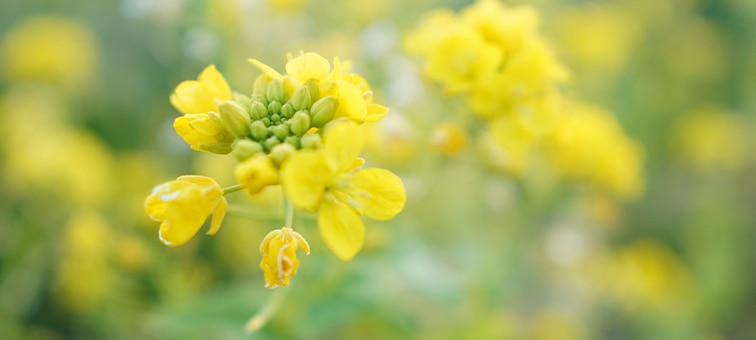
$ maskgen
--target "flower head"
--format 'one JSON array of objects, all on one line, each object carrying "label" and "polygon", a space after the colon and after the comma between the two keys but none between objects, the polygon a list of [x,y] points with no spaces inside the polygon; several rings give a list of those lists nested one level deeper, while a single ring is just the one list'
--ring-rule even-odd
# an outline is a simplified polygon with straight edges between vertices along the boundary
[{"label": "flower head", "polygon": [[264,273],[266,288],[275,288],[281,286],[288,286],[291,277],[295,276],[299,265],[299,261],[296,256],[296,251],[299,246],[308,256],[310,252],[309,245],[302,235],[296,232],[291,228],[283,227],[282,229],[273,231],[266,235],[260,246],[260,252],[263,256],[260,266]]},{"label": "flower head", "polygon": [[178,177],[175,181],[166,182],[155,187],[145,202],[145,209],[148,215],[154,220],[162,222],[159,232],[160,239],[165,245],[174,247],[185,243],[197,233],[204,223],[208,216],[213,215],[210,228],[207,234],[212,235],[216,233],[219,228],[228,207],[227,201],[223,196],[223,190],[213,179],[202,176],[191,175]]},{"label": "flower head", "polygon": [[365,235],[365,229],[360,217],[364,214],[373,219],[382,220],[390,219],[402,210],[407,197],[401,180],[388,170],[376,168],[360,169],[364,162],[359,156],[363,146],[363,138],[360,127],[348,120],[341,120],[326,127],[323,139],[323,149],[315,151],[311,150],[303,150],[290,155],[282,167],[282,182],[286,194],[296,206],[312,211],[319,211],[318,227],[326,245],[338,257],[345,261],[350,260],[362,247]]}]

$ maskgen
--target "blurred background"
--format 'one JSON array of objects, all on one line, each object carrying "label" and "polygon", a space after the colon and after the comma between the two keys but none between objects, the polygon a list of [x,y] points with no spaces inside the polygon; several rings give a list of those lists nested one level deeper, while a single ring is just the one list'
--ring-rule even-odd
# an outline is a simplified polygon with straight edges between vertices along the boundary
[{"label": "blurred background", "polygon": [[173,132],[172,121],[178,114],[167,99],[179,81],[193,79],[206,65],[215,64],[236,90],[248,92],[258,72],[246,60],[253,57],[282,71],[288,52],[310,51],[347,60],[371,83],[378,103],[391,107],[390,115],[372,128],[365,156],[369,164],[390,169],[402,177],[409,197],[404,211],[390,222],[367,222],[366,248],[350,263],[339,262],[320,242],[313,216],[301,212],[294,220],[313,248],[289,287],[277,289],[282,303],[255,338],[379,338],[616,339],[748,339],[756,336],[756,219],[756,141],[751,136],[756,126],[756,3],[748,0],[588,1],[551,1],[503,2],[508,6],[527,3],[540,13],[540,33],[571,76],[560,91],[612,111],[623,130],[643,148],[643,187],[635,197],[621,198],[577,184],[507,174],[481,160],[485,139],[475,137],[474,123],[451,153],[432,140],[447,119],[470,112],[463,103],[423,76],[420,62],[404,50],[403,40],[426,12],[443,7],[457,12],[473,1],[164,0],[70,1],[29,0],[0,2],[0,317],[0,339],[132,338],[245,339],[243,326],[275,293],[264,288],[258,246],[263,236],[282,224],[280,191],[268,190],[258,197],[231,196],[232,207],[219,233],[211,238],[200,234],[183,247],[167,248],[157,238],[158,224],[145,216],[142,203],[154,185],[187,173],[213,176],[223,187],[233,184],[234,158],[194,152]]}]

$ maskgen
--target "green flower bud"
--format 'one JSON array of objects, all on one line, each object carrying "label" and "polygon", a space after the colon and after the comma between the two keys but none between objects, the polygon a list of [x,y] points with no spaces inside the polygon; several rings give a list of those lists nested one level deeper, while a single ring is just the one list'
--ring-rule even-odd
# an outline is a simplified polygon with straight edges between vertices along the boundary
[{"label": "green flower bud", "polygon": [[268,137],[268,128],[267,128],[262,120],[260,120],[253,122],[250,126],[250,133],[253,138],[258,141],[261,141],[266,140],[264,139]]},{"label": "green flower bud", "polygon": [[253,101],[250,106],[250,117],[254,120],[263,119],[261,118],[267,117],[268,113],[267,107],[261,102],[257,101]]},{"label": "green flower bud", "polygon": [[293,116],[296,111],[293,106],[289,103],[285,103],[281,108],[281,114],[284,118],[289,119]]},{"label": "green flower bud", "polygon": [[270,157],[274,164],[278,166],[292,153],[296,152],[296,148],[292,145],[288,143],[282,143],[276,145],[271,149],[270,153]]},{"label": "green flower bud", "polygon": [[311,102],[320,97],[319,82],[318,80],[314,79],[308,79],[303,86],[307,88],[311,99]]},{"label": "green flower bud", "polygon": [[288,136],[284,141],[284,143],[286,143],[290,144],[296,148],[299,149],[301,146],[300,142],[300,138],[295,136]]},{"label": "green flower bud", "polygon": [[263,122],[265,127],[269,127],[271,124],[271,120],[267,117],[264,118],[259,121],[262,121]]},{"label": "green flower bud", "polygon": [[311,125],[320,128],[330,121],[331,121],[337,109],[339,104],[337,99],[331,96],[326,96],[313,104],[310,110],[311,119]]},{"label": "green flower bud", "polygon": [[322,142],[321,137],[319,134],[315,133],[313,134],[309,134],[302,137],[301,136],[300,142],[302,150],[303,149],[318,149],[322,148]]},{"label": "green flower bud", "polygon": [[282,105],[280,102],[276,101],[271,101],[268,105],[267,110],[268,108],[268,113],[269,115],[274,114],[280,113],[280,112]]},{"label": "green flower bud", "polygon": [[285,90],[284,85],[281,79],[273,79],[268,85],[266,95],[269,102],[276,101],[280,103],[283,103],[287,101],[287,94]]},{"label": "green flower bud", "polygon": [[279,114],[273,113],[275,114],[270,115],[270,117],[269,117],[272,123],[276,124],[280,122],[281,118]]},{"label": "green flower bud", "polygon": [[271,130],[273,135],[279,139],[277,140],[283,141],[289,134],[289,130],[286,126],[280,125],[275,125],[277,126],[270,127],[269,130]]},{"label": "green flower bud", "polygon": [[237,93],[234,100],[240,104],[240,105],[246,109],[248,109],[250,106],[252,102],[251,98],[244,95],[238,94]]},{"label": "green flower bud", "polygon": [[251,120],[249,114],[246,109],[237,102],[229,100],[224,102],[219,106],[220,116],[224,126],[233,136],[238,137],[247,136],[250,132],[250,124]]},{"label": "green flower bud", "polygon": [[198,149],[206,151],[217,154],[229,154],[232,150],[230,143],[198,143],[197,146]]},{"label": "green flower bud", "polygon": [[290,121],[290,129],[293,134],[297,136],[300,136],[307,132],[311,127],[311,119],[308,113],[304,111],[298,111]]},{"label": "green flower bud", "polygon": [[270,137],[264,141],[263,145],[265,149],[265,150],[270,151],[271,149],[282,142],[274,136],[272,136]]},{"label": "green flower bud", "polygon": [[263,146],[259,143],[246,138],[242,139],[238,139],[232,144],[233,149],[232,153],[240,162],[250,158],[256,154],[264,151]]},{"label": "green flower bud", "polygon": [[264,103],[267,103],[267,89],[270,79],[267,75],[263,74],[256,78],[253,86],[253,90],[251,98],[258,101],[264,101]]},{"label": "green flower bud", "polygon": [[297,111],[309,109],[312,104],[310,92],[309,88],[306,86],[302,86],[296,89],[289,102],[293,107],[295,112]]}]

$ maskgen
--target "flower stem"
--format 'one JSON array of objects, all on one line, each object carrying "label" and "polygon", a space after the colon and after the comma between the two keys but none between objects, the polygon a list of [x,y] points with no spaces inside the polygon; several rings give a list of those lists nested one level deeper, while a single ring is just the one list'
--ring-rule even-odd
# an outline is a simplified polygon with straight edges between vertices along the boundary
[{"label": "flower stem", "polygon": [[244,189],[244,186],[241,184],[238,184],[223,188],[223,194],[225,195],[239,191]]},{"label": "flower stem", "polygon": [[244,327],[246,333],[250,334],[260,329],[265,326],[272,316],[276,313],[286,294],[287,289],[276,289],[271,294],[265,304],[258,313],[251,317]]},{"label": "flower stem", "polygon": [[284,203],[285,217],[284,226],[287,227],[292,228],[293,223],[294,211],[294,207],[292,203],[284,196]]}]

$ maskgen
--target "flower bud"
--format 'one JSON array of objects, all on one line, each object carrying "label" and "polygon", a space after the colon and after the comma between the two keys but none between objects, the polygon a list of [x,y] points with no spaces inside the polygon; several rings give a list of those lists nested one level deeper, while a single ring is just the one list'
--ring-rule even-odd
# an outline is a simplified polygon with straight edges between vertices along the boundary
[{"label": "flower bud", "polygon": [[264,141],[263,145],[265,149],[265,150],[270,151],[271,149],[282,142],[274,136],[272,136],[270,137]]},{"label": "flower bud", "polygon": [[259,120],[254,122],[250,125],[250,133],[255,140],[260,141],[264,141],[268,136],[268,129],[265,125],[263,121]]},{"label": "flower bud", "polygon": [[268,105],[267,110],[269,115],[276,114],[280,113],[282,105],[280,102],[276,101],[271,101]]},{"label": "flower bud", "polygon": [[300,86],[294,93],[289,101],[289,102],[293,107],[296,111],[304,110],[309,109],[312,104],[310,92],[309,88],[306,86]]},{"label": "flower bud", "polygon": [[281,116],[287,119],[289,119],[293,116],[296,111],[293,106],[289,103],[285,103],[281,108]]},{"label": "flower bud", "polygon": [[309,134],[302,137],[301,136],[300,142],[302,150],[303,149],[311,149],[313,150],[322,148],[322,143],[321,136],[316,133],[312,133],[314,134]]},{"label": "flower bud", "polygon": [[335,113],[338,108],[339,103],[337,99],[331,96],[326,96],[313,104],[310,110],[311,120],[311,124],[312,126],[320,128],[330,121],[331,121]]},{"label": "flower bud", "polygon": [[268,110],[266,106],[266,105],[259,101],[253,101],[250,105],[250,118],[254,120],[261,119],[268,116]]},{"label": "flower bud", "polygon": [[282,143],[275,146],[271,149],[270,156],[271,159],[275,165],[280,166],[287,157],[294,152],[296,152],[296,148],[292,145],[288,143]]},{"label": "flower bud", "polygon": [[238,103],[234,101],[226,101],[218,107],[220,112],[219,114],[224,126],[233,136],[238,137],[247,136],[250,132],[250,124],[251,120],[248,111]]},{"label": "flower bud", "polygon": [[266,96],[269,102],[276,101],[280,103],[283,103],[287,101],[287,94],[285,90],[284,85],[281,79],[274,79],[268,84],[267,89]]},{"label": "flower bud", "polygon": [[308,113],[304,111],[298,111],[290,121],[290,129],[293,134],[297,136],[301,136],[309,130],[311,126],[311,119]]},{"label": "flower bud", "polygon": [[255,155],[264,151],[263,146],[259,143],[246,138],[236,140],[233,145],[233,149],[232,153],[240,162],[250,158]]},{"label": "flower bud", "polygon": [[284,141],[284,143],[287,143],[293,146],[297,149],[299,149],[301,145],[300,142],[300,138],[295,136],[288,136]]},{"label": "flower bud", "polygon": [[308,255],[310,254],[310,246],[301,234],[297,233],[288,227],[283,227],[282,229],[273,231],[266,235],[261,244],[259,249],[262,256],[260,267],[264,271],[265,287],[271,289],[281,286],[288,286],[290,282],[291,277],[295,276],[300,263],[296,256],[297,249],[300,248]]},{"label": "flower bud", "polygon": [[277,125],[270,128],[269,129],[272,133],[279,141],[283,141],[289,134],[289,129],[284,125]]},{"label": "flower bud", "polygon": [[[319,80],[312,78],[305,82],[303,86],[308,88],[308,90],[311,100],[311,102],[320,97],[319,82]],[[309,106],[309,104],[307,108],[311,107]]]},{"label": "flower bud", "polygon": [[256,78],[254,83],[253,90],[251,97],[252,101],[260,101],[264,104],[268,103],[267,102],[267,88],[270,81],[269,77],[264,74]]}]

